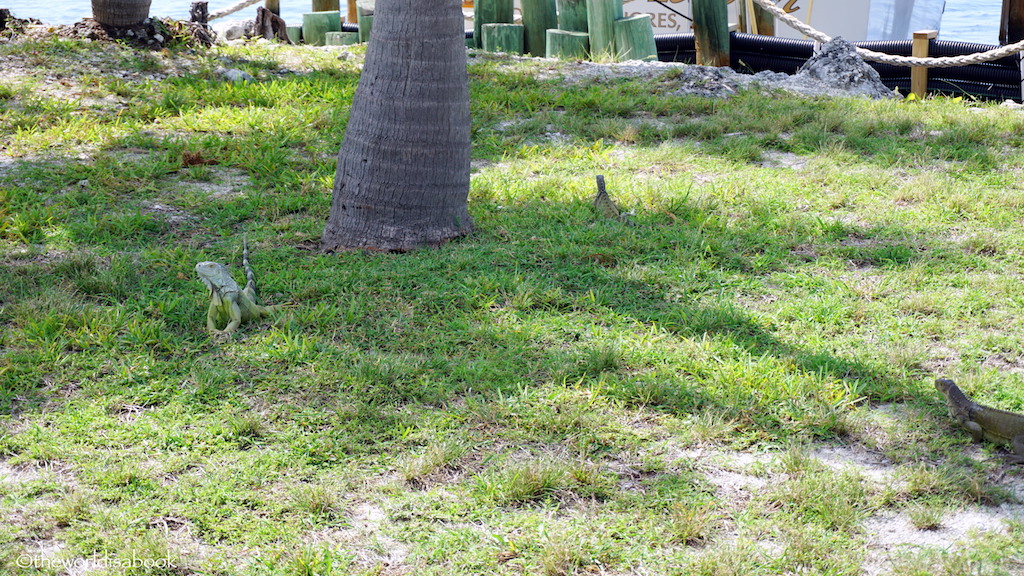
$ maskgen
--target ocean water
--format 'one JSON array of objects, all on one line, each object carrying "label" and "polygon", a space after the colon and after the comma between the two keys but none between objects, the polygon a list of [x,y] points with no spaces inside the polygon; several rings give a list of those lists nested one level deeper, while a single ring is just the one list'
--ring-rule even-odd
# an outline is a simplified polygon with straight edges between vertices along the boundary
[{"label": "ocean water", "polygon": [[[1002,0],[947,0],[940,28],[940,39],[991,44],[997,44]],[[0,7],[9,7],[16,16],[24,18],[33,17],[52,24],[69,24],[91,15],[91,4],[82,0],[53,0],[45,4],[35,0],[0,0]],[[150,13],[154,16],[187,19],[191,0],[152,0]],[[309,11],[311,4],[309,0],[281,0],[282,15],[287,22],[301,24],[301,13]],[[219,10],[234,4],[236,0],[210,0],[210,11]],[[258,4],[236,13],[228,18],[253,18]],[[345,0],[340,3],[345,6]]]}]

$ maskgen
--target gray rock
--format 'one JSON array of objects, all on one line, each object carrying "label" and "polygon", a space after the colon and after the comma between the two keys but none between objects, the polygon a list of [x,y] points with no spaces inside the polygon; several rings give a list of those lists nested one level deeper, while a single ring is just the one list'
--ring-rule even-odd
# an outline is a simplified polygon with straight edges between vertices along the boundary
[{"label": "gray rock", "polygon": [[792,82],[818,83],[829,90],[844,94],[861,95],[876,99],[896,97],[892,91],[883,84],[878,73],[865,62],[856,52],[856,48],[844,39],[837,37],[822,46],[797,72],[793,77]]},{"label": "gray rock", "polygon": [[675,95],[697,95],[708,97],[724,98],[737,94],[737,85],[733,71],[726,68],[720,68],[700,66],[688,66],[679,69],[678,76],[674,79],[682,85],[671,93]]},{"label": "gray rock", "polygon": [[224,21],[211,24],[211,28],[216,32],[219,39],[226,41],[238,40],[244,37],[251,35],[255,25],[255,20],[232,20],[228,21]]},{"label": "gray rock", "polygon": [[249,74],[239,69],[229,69],[220,73],[230,82],[239,82],[243,81],[250,82],[254,82],[255,78]]}]

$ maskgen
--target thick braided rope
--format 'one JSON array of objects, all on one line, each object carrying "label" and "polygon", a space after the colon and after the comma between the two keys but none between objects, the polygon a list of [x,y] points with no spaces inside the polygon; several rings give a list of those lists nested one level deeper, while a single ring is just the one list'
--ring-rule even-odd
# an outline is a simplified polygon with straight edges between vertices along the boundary
[{"label": "thick braided rope", "polygon": [[240,2],[221,10],[209,14],[208,20],[213,20],[236,12],[261,1],[262,0],[241,0]]},{"label": "thick braided rope", "polygon": [[[864,60],[875,61],[900,66],[921,66],[938,68],[945,67],[954,67],[980,63],[999,59],[1020,52],[1024,49],[1024,41],[983,52],[960,56],[928,58],[896,56],[857,47],[857,52]],[[771,0],[752,0],[794,29],[811,38],[823,43],[830,41],[831,37],[817,30],[784,12]]]}]

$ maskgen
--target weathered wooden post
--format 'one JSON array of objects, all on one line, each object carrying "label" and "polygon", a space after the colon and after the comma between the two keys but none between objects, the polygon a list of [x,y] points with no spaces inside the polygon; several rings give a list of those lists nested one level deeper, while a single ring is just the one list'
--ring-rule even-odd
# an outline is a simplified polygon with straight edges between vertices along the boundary
[{"label": "weathered wooden post", "polygon": [[275,14],[269,9],[263,6],[257,7],[257,14],[254,27],[254,35],[263,37],[268,40],[275,40],[287,43],[292,43],[287,33],[285,21],[280,16]]},{"label": "weathered wooden post", "polygon": [[328,46],[332,46],[351,45],[359,42],[359,36],[357,32],[333,31],[325,33],[325,44]]},{"label": "weathered wooden post", "polygon": [[280,17],[280,0],[265,0],[265,8],[275,15]]},{"label": "weathered wooden post", "polygon": [[693,21],[697,60],[698,65],[725,67],[730,65],[729,48],[729,27],[726,0],[692,0]]},{"label": "weathered wooden post", "polygon": [[353,23],[357,23],[358,19],[358,15],[357,4],[356,0],[347,0],[347,5],[348,9],[347,13],[346,22]]},{"label": "weathered wooden post", "polygon": [[[922,30],[913,33],[912,48],[912,57],[927,58],[929,55],[930,40],[935,39],[939,32],[935,30]],[[911,92],[919,99],[923,99],[927,95],[928,75],[928,67],[920,66],[915,66],[911,68]]]},{"label": "weathered wooden post", "polygon": [[654,36],[651,14],[640,14],[625,18],[619,19],[614,22],[615,43],[618,58],[622,60],[657,60],[657,49]]},{"label": "weathered wooden post", "polygon": [[190,21],[201,24],[206,25],[208,24],[208,1],[198,1],[192,3],[190,7]]},{"label": "weathered wooden post", "polygon": [[524,27],[520,24],[498,23],[486,24],[482,27],[482,48],[487,51],[496,52],[503,52],[515,54],[522,54],[524,47]]},{"label": "weathered wooden post", "polygon": [[312,12],[339,11],[340,16],[340,0],[312,0]]},{"label": "weathered wooden post", "polygon": [[483,48],[482,37],[482,26],[486,24],[499,23],[513,23],[514,5],[513,0],[475,0],[474,5],[474,42],[477,47]]},{"label": "weathered wooden post", "polygon": [[558,15],[558,28],[565,31],[584,32],[588,32],[587,13],[587,4],[586,0],[557,0],[556,4]]},{"label": "weathered wooden post", "polygon": [[753,17],[754,27],[758,35],[771,36],[775,36],[775,20],[773,15],[760,5],[754,3],[753,10]]},{"label": "weathered wooden post", "polygon": [[302,35],[306,44],[320,46],[325,45],[325,36],[327,31],[341,31],[340,11],[321,11],[303,14],[303,18]]},{"label": "weathered wooden post", "polygon": [[557,28],[557,21],[555,0],[521,0],[523,26],[525,30],[524,47],[526,52],[534,56],[545,56],[546,30]]},{"label": "weathered wooden post", "polygon": [[1024,39],[1024,0],[1002,0],[1002,7],[999,37],[999,42],[1004,45],[1018,42]]},{"label": "weathered wooden post", "polygon": [[591,53],[593,58],[613,57],[615,53],[613,24],[618,12],[617,5],[621,8],[621,1],[615,0],[586,0],[588,29],[590,36]]},{"label": "weathered wooden post", "polygon": [[374,10],[370,8],[358,7],[358,28],[359,42],[364,43],[369,42],[374,16]]},{"label": "weathered wooden post", "polygon": [[92,0],[92,16],[95,21],[101,24],[114,27],[124,27],[133,26],[142,22],[148,17],[151,4],[151,0]]},{"label": "weathered wooden post", "polygon": [[774,16],[768,11],[752,0],[744,0],[739,3],[739,30],[759,35],[774,36]]},{"label": "weathered wooden post", "polygon": [[572,31],[556,29],[548,29],[546,39],[546,57],[550,58],[571,59],[586,59],[589,47],[589,36],[586,32]]}]

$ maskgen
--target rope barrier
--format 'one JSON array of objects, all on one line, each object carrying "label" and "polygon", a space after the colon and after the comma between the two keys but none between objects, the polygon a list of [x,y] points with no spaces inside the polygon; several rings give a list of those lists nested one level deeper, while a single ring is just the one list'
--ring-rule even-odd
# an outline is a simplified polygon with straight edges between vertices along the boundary
[{"label": "rope barrier", "polygon": [[241,0],[240,2],[221,10],[215,12],[211,12],[208,17],[208,20],[212,20],[223,17],[243,9],[259,2],[263,0]]},{"label": "rope barrier", "polygon": [[[932,67],[937,68],[962,66],[992,61],[1024,51],[1024,41],[1022,41],[984,52],[960,56],[929,58],[895,56],[858,47],[857,52],[863,59],[873,61],[900,66]],[[823,43],[830,41],[832,38],[784,12],[771,0],[752,0],[792,28],[813,39]]]},{"label": "rope barrier", "polygon": [[[891,55],[858,47],[856,52],[864,59],[899,66],[911,66],[940,68],[962,66],[992,61],[1024,51],[1024,40],[988,51],[968,55],[932,58],[909,57]],[[791,16],[780,8],[771,0],[752,0],[774,16],[802,34],[823,43],[830,41],[832,37]],[[231,14],[261,1],[262,0],[243,0],[222,10],[210,13],[208,19],[213,20]]]}]

